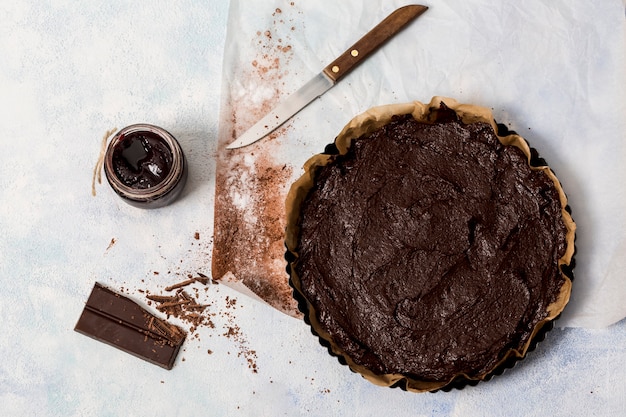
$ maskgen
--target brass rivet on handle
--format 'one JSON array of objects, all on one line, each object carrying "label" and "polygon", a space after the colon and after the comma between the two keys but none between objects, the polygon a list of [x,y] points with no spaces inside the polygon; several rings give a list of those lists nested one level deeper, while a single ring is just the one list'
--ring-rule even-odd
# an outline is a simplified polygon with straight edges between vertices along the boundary
[{"label": "brass rivet on handle", "polygon": [[339,67],[335,65],[336,66],[331,67],[333,68],[331,69],[333,73],[338,73],[339,71]]},{"label": "brass rivet on handle", "polygon": [[359,55],[359,51],[355,49],[354,48],[351,52],[351,54],[353,57],[357,57]]}]

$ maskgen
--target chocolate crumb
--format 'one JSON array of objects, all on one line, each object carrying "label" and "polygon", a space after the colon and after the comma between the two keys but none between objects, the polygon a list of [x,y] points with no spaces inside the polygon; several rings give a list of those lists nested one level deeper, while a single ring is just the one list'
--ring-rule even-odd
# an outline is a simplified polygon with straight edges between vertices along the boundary
[{"label": "chocolate crumb", "polygon": [[114,238],[112,238],[110,242],[105,251],[105,252],[112,248],[116,242],[116,239]]}]

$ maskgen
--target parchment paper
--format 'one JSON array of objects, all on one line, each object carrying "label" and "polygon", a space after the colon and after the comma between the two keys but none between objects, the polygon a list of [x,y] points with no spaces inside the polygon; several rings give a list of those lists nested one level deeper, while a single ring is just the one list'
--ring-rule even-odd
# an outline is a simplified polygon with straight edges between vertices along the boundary
[{"label": "parchment paper", "polygon": [[626,170],[626,137],[626,51],[624,9],[623,1],[501,1],[496,5],[486,0],[444,0],[421,3],[431,8],[342,81],[263,141],[231,152],[223,148],[279,102],[292,93],[396,8],[409,3],[405,1],[297,1],[269,0],[254,3],[232,0],[227,33],[217,165],[213,274],[216,280],[226,276],[229,282],[239,282],[273,306],[293,316],[298,315],[288,284],[283,256],[284,198],[291,183],[301,175],[304,161],[325,148],[351,118],[373,106],[417,100],[427,102],[432,96],[440,95],[491,108],[497,121],[520,133],[546,159],[559,178],[567,194],[578,227],[575,276],[572,299],[557,324],[561,326],[604,327],[626,316]]}]

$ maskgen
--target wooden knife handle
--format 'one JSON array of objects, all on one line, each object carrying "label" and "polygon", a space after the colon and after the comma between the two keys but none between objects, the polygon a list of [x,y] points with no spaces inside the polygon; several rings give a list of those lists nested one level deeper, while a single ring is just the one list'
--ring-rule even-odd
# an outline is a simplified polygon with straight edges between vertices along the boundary
[{"label": "wooden knife handle", "polygon": [[428,7],[420,5],[409,5],[397,9],[376,26],[330,64],[323,69],[324,73],[335,82],[347,74],[378,48],[397,33],[409,23],[426,11]]}]

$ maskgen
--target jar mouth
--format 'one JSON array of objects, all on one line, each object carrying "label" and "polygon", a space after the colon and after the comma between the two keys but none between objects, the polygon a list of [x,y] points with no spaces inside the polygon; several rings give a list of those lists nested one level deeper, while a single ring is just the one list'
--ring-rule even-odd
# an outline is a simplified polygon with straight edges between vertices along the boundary
[{"label": "jar mouth", "polygon": [[[174,190],[184,176],[185,168],[185,162],[182,150],[177,140],[166,130],[150,124],[142,123],[128,126],[115,133],[108,144],[104,160],[104,171],[110,185],[121,197],[138,202],[146,202],[160,198]],[[116,170],[114,156],[124,140],[131,136],[148,135],[162,142],[170,153],[171,157],[169,169],[164,177],[153,184],[144,187],[132,186],[125,183]]]}]

